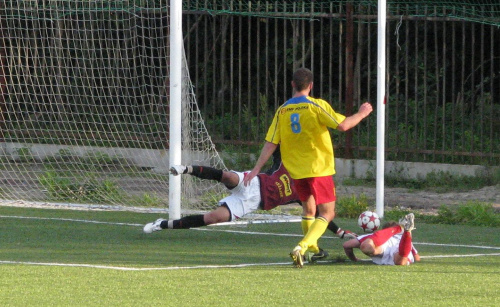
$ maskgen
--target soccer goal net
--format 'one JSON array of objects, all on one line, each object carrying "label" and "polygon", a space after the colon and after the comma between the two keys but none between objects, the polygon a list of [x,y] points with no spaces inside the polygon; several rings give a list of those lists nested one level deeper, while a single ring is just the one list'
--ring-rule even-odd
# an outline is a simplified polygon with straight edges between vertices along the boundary
[{"label": "soccer goal net", "polygon": [[[0,5],[0,164],[0,198],[4,204],[37,204],[110,207],[168,208],[169,126],[169,1],[91,1],[83,0],[61,1],[25,1],[3,1]],[[182,89],[182,164],[208,165],[224,169],[224,164],[210,138],[197,105],[186,64],[184,62]],[[182,215],[191,210],[203,211],[213,208],[225,191],[220,184],[198,180],[189,176],[182,176]]]}]

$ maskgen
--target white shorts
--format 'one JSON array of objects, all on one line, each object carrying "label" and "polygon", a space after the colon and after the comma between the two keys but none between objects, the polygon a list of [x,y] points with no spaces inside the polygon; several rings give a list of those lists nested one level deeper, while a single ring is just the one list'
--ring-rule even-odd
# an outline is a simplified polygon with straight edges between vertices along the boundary
[{"label": "white shorts", "polygon": [[[380,246],[382,249],[382,254],[372,257],[371,258],[374,263],[380,265],[395,265],[394,260],[394,254],[399,252],[399,245],[401,240],[402,234],[396,234],[390,238],[387,242]],[[414,262],[414,257],[412,252],[408,256],[408,265]],[[358,239],[362,237],[364,236],[359,236]]]},{"label": "white shorts", "polygon": [[258,209],[261,201],[260,186],[260,181],[257,176],[253,178],[248,186],[244,186],[243,182],[244,174],[245,173],[241,172],[231,171],[239,176],[239,181],[238,185],[234,188],[229,190],[232,194],[224,198],[219,201],[219,205],[225,203],[230,211],[231,221],[238,219],[249,213],[250,213]]}]

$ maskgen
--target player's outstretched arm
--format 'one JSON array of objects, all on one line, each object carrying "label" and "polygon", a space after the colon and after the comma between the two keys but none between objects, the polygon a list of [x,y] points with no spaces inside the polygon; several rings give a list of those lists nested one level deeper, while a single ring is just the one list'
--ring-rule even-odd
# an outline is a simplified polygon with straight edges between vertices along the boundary
[{"label": "player's outstretched arm", "polygon": [[243,181],[244,185],[248,186],[249,182],[257,175],[276,149],[278,145],[270,142],[266,142],[263,147],[260,155],[257,161],[255,166],[245,177]]},{"label": "player's outstretched arm", "polygon": [[346,255],[350,260],[355,262],[359,260],[355,255],[354,252],[354,248],[359,248],[360,246],[360,242],[356,239],[352,239],[347,241],[343,244],[344,251]]},{"label": "player's outstretched arm", "polygon": [[360,107],[357,113],[345,118],[343,122],[338,125],[337,130],[342,131],[346,131],[356,126],[373,111],[373,107],[372,106],[369,102],[364,102]]}]

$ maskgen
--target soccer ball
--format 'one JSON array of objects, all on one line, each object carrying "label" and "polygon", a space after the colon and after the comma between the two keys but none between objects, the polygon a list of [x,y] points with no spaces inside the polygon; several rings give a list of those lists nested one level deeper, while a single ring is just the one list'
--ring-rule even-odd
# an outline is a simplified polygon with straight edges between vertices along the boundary
[{"label": "soccer ball", "polygon": [[364,232],[372,232],[377,230],[380,226],[380,219],[377,213],[370,211],[365,211],[359,215],[358,221],[358,225],[362,228]]}]

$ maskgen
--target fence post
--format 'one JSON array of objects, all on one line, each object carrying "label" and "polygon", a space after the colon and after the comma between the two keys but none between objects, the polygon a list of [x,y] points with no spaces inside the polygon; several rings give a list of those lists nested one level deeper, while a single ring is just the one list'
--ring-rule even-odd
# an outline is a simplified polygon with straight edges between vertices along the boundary
[{"label": "fence post", "polygon": [[[346,9],[346,82],[345,105],[346,107],[345,111],[345,115],[348,116],[352,115],[353,109],[354,79],[354,69],[353,52],[354,32],[353,9],[353,3],[348,3]],[[352,130],[346,131],[345,146],[345,156],[348,160],[353,158],[352,147]]]}]

